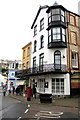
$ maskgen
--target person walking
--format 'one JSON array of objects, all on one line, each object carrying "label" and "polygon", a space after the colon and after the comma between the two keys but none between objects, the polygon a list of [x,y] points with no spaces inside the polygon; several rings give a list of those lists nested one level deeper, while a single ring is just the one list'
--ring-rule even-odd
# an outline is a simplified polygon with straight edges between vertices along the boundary
[{"label": "person walking", "polygon": [[15,89],[14,85],[13,88],[13,94],[14,96]]},{"label": "person walking", "polygon": [[33,86],[33,90],[32,88],[33,96],[36,100],[36,88],[34,84]]},{"label": "person walking", "polygon": [[3,94],[5,97],[6,93],[6,87],[4,87],[3,90]]}]

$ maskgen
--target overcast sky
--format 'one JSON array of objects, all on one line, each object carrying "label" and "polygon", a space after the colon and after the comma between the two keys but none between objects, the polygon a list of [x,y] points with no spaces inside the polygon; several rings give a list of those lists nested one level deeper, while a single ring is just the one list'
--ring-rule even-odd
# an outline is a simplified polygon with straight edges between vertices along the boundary
[{"label": "overcast sky", "polygon": [[26,45],[27,43],[31,41],[31,26],[38,10],[40,5],[53,5],[55,1],[59,2],[57,3],[63,5],[65,8],[73,12],[78,14],[78,3],[80,0],[0,0],[0,59],[6,59],[11,60],[20,59],[21,61],[22,57],[22,47]]}]

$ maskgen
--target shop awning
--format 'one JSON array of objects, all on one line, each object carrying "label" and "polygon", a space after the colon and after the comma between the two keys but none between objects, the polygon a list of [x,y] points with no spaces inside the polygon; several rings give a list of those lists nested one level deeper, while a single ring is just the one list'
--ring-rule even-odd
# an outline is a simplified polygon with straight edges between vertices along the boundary
[{"label": "shop awning", "polygon": [[25,81],[19,81],[19,79],[16,83],[17,86],[22,85],[24,85]]}]

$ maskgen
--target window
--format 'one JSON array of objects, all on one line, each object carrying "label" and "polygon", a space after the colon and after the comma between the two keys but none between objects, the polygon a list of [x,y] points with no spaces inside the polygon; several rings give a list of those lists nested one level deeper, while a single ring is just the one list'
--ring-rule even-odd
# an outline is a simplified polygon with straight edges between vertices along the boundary
[{"label": "window", "polygon": [[34,44],[34,52],[36,52],[37,45],[37,41],[35,39]]},{"label": "window", "polygon": [[26,62],[26,68],[29,68],[29,62]]},{"label": "window", "polygon": [[19,64],[17,62],[15,65],[16,70],[18,68]]},{"label": "window", "polygon": [[78,53],[74,52],[72,52],[72,67],[74,68],[78,68]]},{"label": "window", "polygon": [[40,20],[40,30],[44,29],[44,18]]},{"label": "window", "polygon": [[62,41],[65,42],[66,34],[66,32],[64,28],[60,29],[62,30]]},{"label": "window", "polygon": [[55,78],[53,79],[52,80],[52,93],[58,95],[64,94],[64,79],[62,78]]},{"label": "window", "polygon": [[54,65],[55,69],[61,69],[61,52],[59,51],[55,51],[54,54]]},{"label": "window", "polygon": [[45,83],[45,79],[39,79],[38,82],[38,91],[41,92],[45,92],[44,83]]},{"label": "window", "polygon": [[37,24],[34,28],[34,37],[37,33]]},{"label": "window", "polygon": [[53,40],[53,41],[57,41],[55,40],[60,41],[61,37],[60,39],[60,28],[56,27],[58,28],[53,28],[52,31],[53,38],[52,36]]},{"label": "window", "polygon": [[13,62],[12,68],[16,67],[15,66]]},{"label": "window", "polygon": [[42,53],[41,55],[40,53],[39,60],[39,69],[42,70],[43,70],[43,65],[44,57],[44,53]]},{"label": "window", "polygon": [[56,21],[60,21],[65,22],[65,15],[64,11],[58,8],[56,9],[52,9],[48,15],[48,24],[50,24],[52,22]]},{"label": "window", "polygon": [[22,64],[23,70],[25,67],[25,63]]},{"label": "window", "polygon": [[71,43],[75,44],[76,46],[77,42],[77,33],[73,31],[71,31]]},{"label": "window", "polygon": [[76,21],[75,17],[76,16],[70,15],[70,24],[72,25],[76,25]]},{"label": "window", "polygon": [[52,42],[61,41],[65,42],[66,36],[66,30],[64,28],[60,27],[56,27],[51,29],[48,31],[48,37],[49,43]]},{"label": "window", "polygon": [[40,54],[39,59],[40,57],[39,65],[43,65],[44,55],[44,53]]},{"label": "window", "polygon": [[44,38],[43,34],[40,38],[40,48],[43,48],[44,46]]},{"label": "window", "polygon": [[25,50],[23,50],[23,59],[25,59]]},{"label": "window", "polygon": [[27,56],[30,56],[30,47],[28,47],[27,52]]},{"label": "window", "polygon": [[37,67],[36,66],[36,57],[34,57],[33,60],[33,68]]}]

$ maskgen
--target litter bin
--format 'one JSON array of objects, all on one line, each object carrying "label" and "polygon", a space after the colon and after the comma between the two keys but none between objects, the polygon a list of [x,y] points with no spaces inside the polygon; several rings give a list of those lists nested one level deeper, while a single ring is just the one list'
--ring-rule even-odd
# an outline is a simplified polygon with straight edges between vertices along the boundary
[{"label": "litter bin", "polygon": [[52,103],[52,94],[40,94],[40,102],[43,103]]}]

